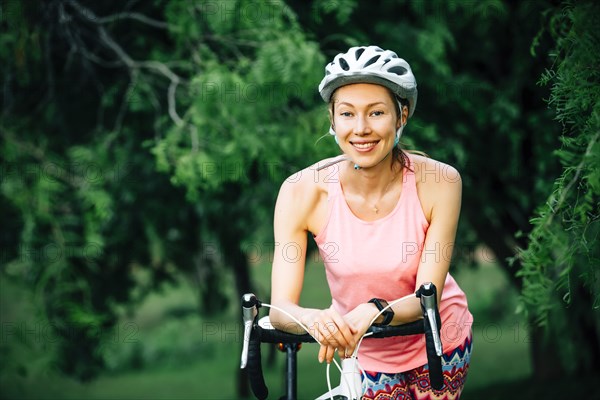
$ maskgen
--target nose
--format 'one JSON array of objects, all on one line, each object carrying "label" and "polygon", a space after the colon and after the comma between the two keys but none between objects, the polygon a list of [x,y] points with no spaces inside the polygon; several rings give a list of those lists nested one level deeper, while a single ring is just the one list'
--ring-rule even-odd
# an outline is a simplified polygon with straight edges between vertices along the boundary
[{"label": "nose", "polygon": [[356,124],[355,122],[353,133],[360,136],[368,134],[371,130],[367,120],[365,116],[358,116],[356,119]]}]

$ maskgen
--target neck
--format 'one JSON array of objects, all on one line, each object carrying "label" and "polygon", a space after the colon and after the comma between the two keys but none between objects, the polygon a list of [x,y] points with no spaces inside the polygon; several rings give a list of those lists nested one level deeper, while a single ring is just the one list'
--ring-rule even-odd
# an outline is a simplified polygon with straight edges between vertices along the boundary
[{"label": "neck", "polygon": [[400,165],[394,159],[391,153],[379,163],[371,167],[354,170],[354,163],[350,161],[344,165],[345,169],[343,183],[355,193],[367,198],[372,197],[376,197],[386,190],[392,180],[397,176],[400,171]]}]

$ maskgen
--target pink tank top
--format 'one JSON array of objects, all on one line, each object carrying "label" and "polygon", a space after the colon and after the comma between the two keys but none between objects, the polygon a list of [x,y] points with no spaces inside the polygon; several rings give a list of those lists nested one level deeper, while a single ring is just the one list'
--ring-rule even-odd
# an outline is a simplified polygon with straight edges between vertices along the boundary
[{"label": "pink tank top", "polygon": [[[415,292],[417,271],[427,230],[429,225],[422,210],[417,191],[414,172],[404,169],[401,197],[392,212],[378,220],[367,222],[353,214],[346,202],[339,179],[339,166],[335,165],[329,168],[334,171],[328,178],[328,215],[326,224],[315,238],[325,265],[327,278],[334,308],[342,315],[374,297],[390,301]],[[358,355],[362,368],[369,371],[396,373],[410,370],[427,363],[424,334],[382,339],[364,339]],[[466,296],[449,273],[445,282],[440,308],[442,323],[441,335],[444,353],[448,353],[463,343],[469,334],[473,319],[468,309]]]}]

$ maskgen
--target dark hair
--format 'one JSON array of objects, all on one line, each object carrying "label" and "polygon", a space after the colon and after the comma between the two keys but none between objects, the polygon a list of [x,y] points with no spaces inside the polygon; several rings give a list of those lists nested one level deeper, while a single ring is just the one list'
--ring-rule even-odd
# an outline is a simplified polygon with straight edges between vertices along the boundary
[{"label": "dark hair", "polygon": [[[410,170],[410,160],[408,156],[401,146],[401,142],[393,148],[392,153],[393,159],[397,161],[400,165],[402,171],[405,167]],[[399,101],[402,108],[409,107],[409,103],[407,99],[396,96],[388,89],[389,92],[393,99],[398,100],[398,101],[394,101],[396,112],[397,118],[401,118],[401,110],[398,103]]]}]

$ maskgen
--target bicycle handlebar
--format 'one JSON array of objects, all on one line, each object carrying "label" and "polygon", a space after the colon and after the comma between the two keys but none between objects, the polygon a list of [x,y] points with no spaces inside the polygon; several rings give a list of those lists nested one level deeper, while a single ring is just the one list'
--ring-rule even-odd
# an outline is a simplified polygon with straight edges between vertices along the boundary
[{"label": "bicycle handlebar", "polygon": [[[268,392],[262,370],[260,343],[305,343],[316,342],[310,334],[294,334],[275,329],[265,329],[257,323],[258,310],[261,306],[261,303],[254,294],[249,293],[242,297],[242,303],[244,326],[244,340],[241,361],[241,368],[247,368],[252,390],[256,397],[261,400],[267,399]],[[422,285],[416,293],[421,300],[421,306],[423,314],[423,320],[419,320],[406,324],[391,326],[372,325],[367,331],[370,335],[364,338],[383,338],[397,336],[403,336],[419,334],[425,334],[426,342],[426,348],[431,386],[439,391],[443,385],[443,379],[441,363],[442,350],[439,330],[441,326],[441,320],[437,306],[437,297],[435,285],[430,283]]]},{"label": "bicycle handlebar", "polygon": [[[425,333],[423,322],[419,320],[407,324],[392,326],[372,326],[367,330],[367,334],[372,333],[365,338],[383,338],[395,336],[402,336]],[[316,342],[314,338],[309,334],[295,334],[275,329],[266,329],[256,325],[254,328],[258,333],[258,337],[261,343],[309,343]]]}]

